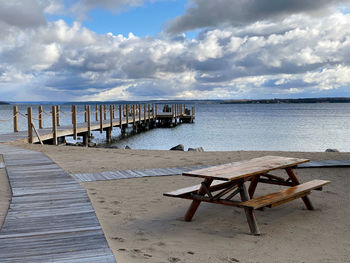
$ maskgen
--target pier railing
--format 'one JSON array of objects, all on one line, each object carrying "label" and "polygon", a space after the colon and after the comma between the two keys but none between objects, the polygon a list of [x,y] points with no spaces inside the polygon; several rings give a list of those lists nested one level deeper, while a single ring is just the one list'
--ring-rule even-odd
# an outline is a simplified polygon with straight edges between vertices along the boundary
[{"label": "pier railing", "polygon": [[[60,137],[71,136],[75,139],[79,136],[83,136],[84,144],[87,144],[92,131],[100,131],[100,133],[106,132],[106,140],[111,141],[111,132],[114,127],[120,127],[122,135],[126,133],[126,128],[131,124],[134,131],[138,132],[158,126],[168,126],[172,127],[182,122],[193,122],[195,118],[195,108],[187,109],[185,104],[174,104],[170,106],[166,105],[159,113],[159,104],[112,104],[110,105],[104,104],[102,105],[84,105],[83,111],[79,111],[76,105],[73,104],[70,111],[62,111],[60,105],[53,105],[50,112],[46,112],[41,104],[38,107],[37,115],[34,115],[32,107],[28,107],[26,113],[23,113],[18,110],[18,106],[13,106],[13,117],[8,119],[0,121],[11,121],[13,118],[13,133],[19,133],[19,117],[27,118],[27,137],[28,143],[33,143],[40,142],[42,145],[44,141],[51,140],[54,145],[58,145]],[[61,119],[71,117],[71,125],[61,126]],[[51,118],[52,127],[44,127],[44,119]],[[83,123],[78,123],[78,115],[83,119]]]}]

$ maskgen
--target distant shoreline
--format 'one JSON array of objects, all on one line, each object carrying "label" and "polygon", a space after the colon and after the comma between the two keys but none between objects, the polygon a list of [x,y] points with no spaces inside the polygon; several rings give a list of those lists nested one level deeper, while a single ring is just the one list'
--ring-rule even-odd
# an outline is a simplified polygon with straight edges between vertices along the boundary
[{"label": "distant shoreline", "polygon": [[309,98],[289,99],[269,99],[249,100],[230,100],[221,102],[221,104],[274,104],[295,103],[350,103],[350,98],[346,97],[341,97],[343,98]]}]

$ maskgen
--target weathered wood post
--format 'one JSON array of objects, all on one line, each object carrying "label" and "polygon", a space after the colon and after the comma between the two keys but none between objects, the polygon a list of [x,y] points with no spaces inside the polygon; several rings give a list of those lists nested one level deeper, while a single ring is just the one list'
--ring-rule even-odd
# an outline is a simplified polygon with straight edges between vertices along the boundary
[{"label": "weathered wood post", "polygon": [[122,128],[122,105],[119,105],[119,127]]},{"label": "weathered wood post", "polygon": [[175,103],[174,107],[174,111],[175,123],[175,127],[177,124],[177,106]]},{"label": "weathered wood post", "polygon": [[73,137],[75,141],[77,138],[77,109],[76,105],[72,105],[72,115],[73,131]]},{"label": "weathered wood post", "polygon": [[194,122],[195,114],[195,107],[192,107],[191,115],[192,115],[191,120],[192,124]]},{"label": "weathered wood post", "polygon": [[146,123],[146,104],[144,104],[144,123]]},{"label": "weathered wood post", "polygon": [[111,128],[109,127],[107,128],[106,129],[106,140],[107,142],[111,142]]},{"label": "weathered wood post", "polygon": [[13,109],[13,126],[14,132],[18,132],[18,106],[14,106]]},{"label": "weathered wood post", "polygon": [[56,116],[57,118],[56,123],[57,121],[56,125],[59,126],[60,126],[60,106],[58,105],[56,105]]},{"label": "weathered wood post", "polygon": [[73,126],[74,122],[73,114],[74,110],[74,105],[71,105],[71,109],[72,117],[71,119],[73,120],[71,122]]},{"label": "weathered wood post", "polygon": [[133,129],[137,128],[135,126],[136,122],[135,115],[135,106],[133,103],[132,108],[133,122]]},{"label": "weathered wood post", "polygon": [[103,105],[103,115],[104,113],[103,117],[105,121],[107,118],[107,106],[105,105]]},{"label": "weathered wood post", "polygon": [[98,106],[96,103],[95,108],[95,119],[97,123],[98,120]]},{"label": "weathered wood post", "polygon": [[114,109],[113,105],[110,105],[110,129],[113,130],[113,121],[114,117],[113,119],[114,115]]},{"label": "weathered wood post", "polygon": [[52,124],[53,140],[53,145],[57,145],[58,144],[57,135],[57,115],[56,108],[57,110],[56,106],[52,106]]},{"label": "weathered wood post", "polygon": [[139,123],[140,126],[141,123],[141,104],[139,104],[138,107]]},{"label": "weathered wood post", "polygon": [[27,109],[27,113],[28,129],[28,143],[33,143],[33,137],[32,120],[32,109],[33,108],[29,107]]},{"label": "weathered wood post", "polygon": [[155,119],[154,117],[155,126],[159,125],[158,124],[157,116],[158,112],[158,107],[156,103],[155,105]]},{"label": "weathered wood post", "polygon": [[92,136],[91,135],[91,110],[90,105],[87,105],[87,117],[88,133],[88,137]]},{"label": "weathered wood post", "polygon": [[84,105],[84,121],[86,124],[87,120],[87,105]]},{"label": "weathered wood post", "polygon": [[126,108],[126,127],[128,127],[129,121],[129,106],[127,103]]},{"label": "weathered wood post", "polygon": [[101,104],[99,109],[100,113],[100,133],[103,133],[103,109]]},{"label": "weathered wood post", "polygon": [[112,113],[112,116],[114,120],[115,118],[115,106],[113,103],[112,108],[113,115]]},{"label": "weathered wood post", "polygon": [[42,129],[43,127],[43,115],[42,117],[43,113],[43,109],[41,105],[38,107],[38,117],[39,129]]},{"label": "weathered wood post", "polygon": [[110,127],[106,128],[106,140],[107,142],[111,142],[111,134],[113,127],[113,107],[111,104],[109,108],[110,116],[109,115],[110,119]]},{"label": "weathered wood post", "polygon": [[148,104],[148,123],[150,120],[150,104]]}]

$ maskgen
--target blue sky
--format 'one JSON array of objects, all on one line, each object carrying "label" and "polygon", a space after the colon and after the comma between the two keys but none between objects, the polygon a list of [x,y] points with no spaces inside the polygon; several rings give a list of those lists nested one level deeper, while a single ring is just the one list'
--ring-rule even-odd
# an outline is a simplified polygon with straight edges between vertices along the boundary
[{"label": "blue sky", "polygon": [[350,76],[350,0],[303,0],[248,0],[178,0],[22,0],[10,1],[0,0],[0,100],[77,100],[137,100],[160,99],[233,99],[256,98],[283,98],[349,96]]},{"label": "blue sky", "polygon": [[[127,37],[130,32],[140,37],[151,36],[159,34],[162,30],[166,22],[184,13],[187,0],[176,0],[168,1],[165,0],[161,1],[144,2],[144,5],[128,8],[124,11],[117,11],[106,8],[98,7],[88,11],[86,15],[86,18],[81,25],[99,34],[105,34],[110,32],[116,35],[121,34]],[[64,19],[68,24],[72,24],[74,22],[74,18],[69,15],[56,15],[46,14],[48,21],[54,21],[58,19]],[[193,32],[188,33],[192,36]]]}]

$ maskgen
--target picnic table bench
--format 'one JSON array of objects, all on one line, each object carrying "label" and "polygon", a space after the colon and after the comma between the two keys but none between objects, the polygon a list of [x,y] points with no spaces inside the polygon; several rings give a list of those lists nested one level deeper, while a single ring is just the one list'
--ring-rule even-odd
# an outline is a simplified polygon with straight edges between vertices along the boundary
[{"label": "picnic table bench", "polygon": [[[303,159],[274,156],[263,157],[237,162],[214,166],[207,168],[183,173],[184,176],[191,176],[205,179],[202,183],[194,186],[188,187],[165,193],[165,196],[189,199],[193,200],[185,216],[185,221],[191,221],[197,209],[202,201],[206,202],[239,207],[244,208],[249,227],[252,234],[256,235],[260,235],[260,231],[254,214],[254,210],[266,207],[274,207],[296,199],[301,197],[308,210],[313,210],[314,208],[308,196],[312,190],[322,190],[323,186],[330,183],[330,181],[322,180],[314,180],[307,182],[301,184],[293,170],[298,164],[304,163],[310,161],[307,159]],[[286,186],[288,188],[262,196],[253,197],[258,183],[262,183]],[[284,169],[288,178],[281,177],[268,173],[278,169]],[[240,200],[232,200],[238,193],[240,196]],[[244,182],[249,182],[249,187],[247,190]]]}]

